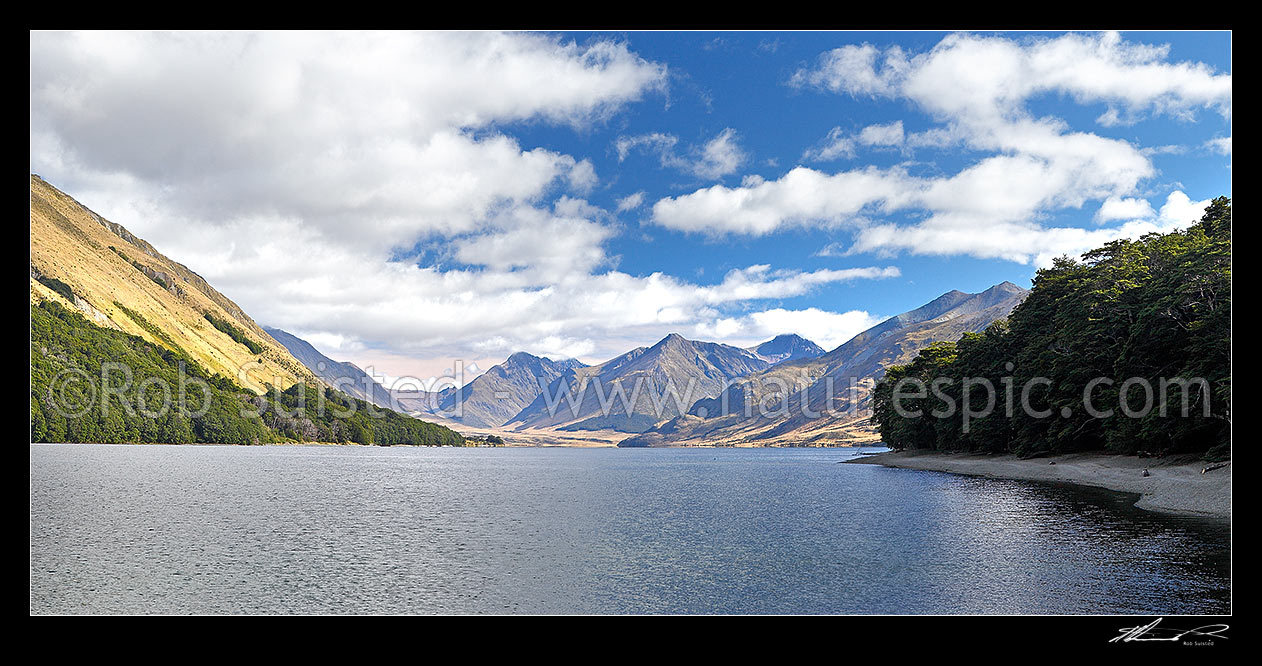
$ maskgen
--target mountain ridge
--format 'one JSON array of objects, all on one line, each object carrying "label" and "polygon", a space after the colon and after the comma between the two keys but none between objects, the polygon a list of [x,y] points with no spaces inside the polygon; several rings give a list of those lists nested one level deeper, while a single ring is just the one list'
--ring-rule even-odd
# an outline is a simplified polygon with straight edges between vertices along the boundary
[{"label": "mountain ridge", "polygon": [[209,285],[201,276],[166,256],[122,226],[105,219],[37,175],[30,174],[30,303],[52,300],[82,312],[92,323],[135,335],[173,351],[181,351],[213,373],[220,374],[259,394],[269,385],[280,384],[282,389],[303,381],[319,382],[318,378],[267,333],[235,303]]},{"label": "mountain ridge", "polygon": [[380,407],[401,411],[406,411],[397,402],[387,389],[353,363],[336,361],[324,355],[308,342],[282,329],[264,326],[263,330],[280,343],[307,368],[327,385],[355,397],[372,403]]},{"label": "mountain ridge", "polygon": [[554,381],[526,407],[503,425],[523,429],[552,427],[574,430],[592,430],[609,429],[622,432],[640,432],[662,420],[658,413],[670,415],[681,413],[693,400],[687,397],[693,393],[708,395],[718,391],[726,381],[771,366],[768,362],[748,350],[718,343],[692,341],[672,332],[650,347],[640,347],[598,365],[568,370]]},{"label": "mountain ridge", "polygon": [[782,362],[817,357],[826,353],[823,348],[811,341],[797,334],[781,334],[766,342],[747,348],[747,350],[753,352],[774,365]]},{"label": "mountain ridge", "polygon": [[[622,441],[619,446],[664,446],[701,441],[754,444],[781,441],[804,443],[845,440],[853,436],[844,429],[866,419],[870,389],[888,366],[909,361],[919,350],[938,340],[955,340],[965,332],[981,332],[994,321],[1005,317],[1025,296],[1028,291],[1006,281],[973,295],[954,289],[913,310],[886,319],[819,357],[784,362],[735,382],[715,397],[698,400],[683,414],[638,435]],[[844,416],[819,418],[811,415],[840,410]]]},{"label": "mountain ridge", "polygon": [[546,386],[562,375],[565,371],[586,366],[575,359],[554,360],[519,351],[509,356],[503,363],[495,365],[460,388],[447,392],[438,404],[439,414],[464,424],[486,427],[501,426],[533,401]]}]

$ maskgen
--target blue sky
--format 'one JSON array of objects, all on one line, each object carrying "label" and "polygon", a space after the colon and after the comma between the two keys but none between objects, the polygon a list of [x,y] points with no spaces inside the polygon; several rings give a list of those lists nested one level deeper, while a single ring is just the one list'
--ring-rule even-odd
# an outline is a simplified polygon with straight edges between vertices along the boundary
[{"label": "blue sky", "polygon": [[[530,122],[509,129],[528,145],[544,145],[591,157],[600,174],[611,174],[607,187],[589,198],[612,209],[617,198],[645,190],[650,200],[713,184],[661,166],[654,155],[641,153],[620,163],[611,147],[617,136],[657,132],[673,132],[683,143],[702,144],[727,128],[734,128],[751,159],[737,172],[716,181],[735,184],[751,172],[772,180],[802,161],[802,153],[837,126],[856,133],[868,126],[902,119],[907,132],[926,130],[938,124],[902,100],[859,99],[788,85],[795,72],[813,65],[821,53],[846,44],[896,45],[913,52],[929,51],[950,32],[775,33],[775,32],[619,33],[638,54],[673,65],[670,99],[637,104],[601,131],[582,133]],[[662,271],[695,276],[696,282],[717,283],[728,269],[759,263],[813,269],[871,265],[872,256],[814,257],[821,248],[846,239],[846,233],[814,228],[782,233],[770,238],[711,238],[643,226],[644,210],[625,218],[629,231],[610,244],[622,270],[635,273]],[[1036,265],[963,256],[927,257],[912,255],[895,260],[903,275],[898,279],[846,284],[779,301],[786,307],[817,307],[842,311],[856,308],[891,315],[912,309],[950,289],[979,291],[1006,279],[1028,288]],[[1033,114],[1061,117],[1072,126],[1146,147],[1174,145],[1194,148],[1213,138],[1230,135],[1230,120],[1209,112],[1197,113],[1194,121],[1151,115],[1130,126],[1101,128],[1094,121],[1107,107],[1102,103],[1079,105],[1050,93],[1030,103]],[[1145,185],[1156,205],[1172,189],[1181,189],[1195,201],[1230,194],[1230,156],[1202,149],[1152,157],[1161,174]],[[1225,74],[1232,70],[1229,34],[1135,32],[1123,34],[1124,39],[1170,45],[1169,62],[1200,61]],[[907,159],[897,151],[870,151],[853,159],[823,163],[822,168],[839,170],[860,165],[892,166]],[[945,172],[958,172],[978,156],[961,150],[914,156]],[[1055,224],[1093,228],[1094,206],[1050,214]],[[1057,37],[1058,33],[987,33],[1019,39]],[[605,36],[588,33],[575,34],[579,41]]]},{"label": "blue sky", "polygon": [[622,32],[509,35],[481,33],[275,34],[32,33],[31,46],[31,170],[201,273],[260,322],[293,331],[326,353],[390,375],[434,375],[457,359],[486,366],[517,350],[596,362],[673,332],[745,346],[781,332],[799,332],[830,348],[880,319],[912,309],[951,289],[975,292],[1007,279],[1025,287],[1039,265],[1114,238],[1183,226],[1209,198],[1231,194],[1230,33],[810,33]]}]

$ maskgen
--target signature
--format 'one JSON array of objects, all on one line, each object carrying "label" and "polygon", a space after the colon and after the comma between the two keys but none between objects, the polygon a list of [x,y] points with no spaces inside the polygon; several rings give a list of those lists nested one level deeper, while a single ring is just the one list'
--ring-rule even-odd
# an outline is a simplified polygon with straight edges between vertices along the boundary
[{"label": "signature", "polygon": [[1225,624],[1212,624],[1186,630],[1181,630],[1158,627],[1164,618],[1159,618],[1146,625],[1121,629],[1121,634],[1113,638],[1108,642],[1177,642],[1188,636],[1197,637],[1222,638],[1229,638],[1221,633],[1230,627]]}]

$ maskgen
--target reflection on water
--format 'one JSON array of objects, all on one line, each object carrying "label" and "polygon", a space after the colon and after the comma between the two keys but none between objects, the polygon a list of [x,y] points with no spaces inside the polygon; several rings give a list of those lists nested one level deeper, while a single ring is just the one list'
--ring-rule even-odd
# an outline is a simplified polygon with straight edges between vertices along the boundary
[{"label": "reflection on water", "polygon": [[347,447],[31,446],[31,611],[43,613],[1100,613],[1177,614],[1230,612],[1230,528],[1221,522],[1158,515],[1135,509],[1130,498],[1104,491],[837,463],[855,454],[846,449],[432,449]]}]

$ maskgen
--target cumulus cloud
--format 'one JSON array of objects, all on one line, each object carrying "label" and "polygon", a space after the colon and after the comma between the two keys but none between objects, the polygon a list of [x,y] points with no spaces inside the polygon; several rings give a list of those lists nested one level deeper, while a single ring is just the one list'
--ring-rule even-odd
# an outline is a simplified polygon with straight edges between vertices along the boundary
[{"label": "cumulus cloud", "polygon": [[1045,228],[1037,225],[1015,222],[990,225],[984,234],[979,234],[966,227],[878,224],[865,227],[856,234],[855,243],[846,254],[901,250],[926,255],[950,255],[965,254],[982,258],[997,258],[1044,267],[1050,265],[1053,259],[1061,255],[1075,256],[1111,241],[1126,238],[1136,238],[1148,233],[1166,233],[1178,228],[1185,228],[1202,216],[1209,201],[1191,201],[1181,190],[1170,194],[1158,215],[1151,219],[1132,219],[1116,227],[1085,229],[1074,227]]},{"label": "cumulus cloud", "polygon": [[468,231],[496,204],[531,200],[558,177],[582,190],[594,181],[592,165],[544,149],[522,150],[514,139],[496,134],[480,138],[473,133],[496,122],[535,118],[576,126],[593,121],[665,85],[665,67],[645,61],[615,41],[582,46],[540,36],[485,33],[213,33],[49,33],[31,35],[31,125],[34,166],[54,165],[64,185],[80,191],[93,189],[115,174],[129,174],[145,190],[134,193],[206,222],[219,223],[262,209],[299,216],[329,232],[366,218],[383,221],[349,236],[382,243],[405,242],[415,233]]},{"label": "cumulus cloud", "polygon": [[885,319],[860,310],[838,313],[811,307],[799,310],[776,308],[751,313],[737,317],[726,317],[698,325],[694,330],[696,337],[728,339],[748,347],[779,335],[795,333],[818,344],[826,350],[831,350],[841,345],[857,334],[879,323]]},{"label": "cumulus cloud", "polygon": [[691,169],[694,174],[706,179],[715,179],[735,172],[747,159],[746,153],[739,147],[735,131],[730,128],[726,128],[702,147],[698,156],[692,164]]},{"label": "cumulus cloud", "polygon": [[[620,272],[605,247],[620,230],[614,217],[582,198],[600,181],[590,160],[521,144],[499,128],[524,119],[579,128],[602,122],[627,105],[665,89],[667,67],[644,59],[613,39],[579,44],[556,37],[517,34],[426,32],[417,34],[335,33],[33,33],[31,41],[31,168],[197,270],[259,320],[310,336],[339,358],[401,358],[405,355],[475,358],[521,350],[558,356],[607,357],[659,335],[719,317],[727,306],[800,294],[830,283],[883,277],[885,270],[798,272],[756,267],[733,272],[717,285],[697,284],[659,273],[641,277]],[[712,179],[733,172],[747,157],[729,128],[680,154],[692,174]],[[642,203],[643,193],[622,200],[623,211]]]},{"label": "cumulus cloud", "polygon": [[724,232],[764,235],[787,226],[843,223],[871,204],[899,200],[907,196],[906,185],[913,180],[902,171],[870,168],[829,175],[804,167],[797,167],[773,182],[757,178],[746,179],[738,188],[717,185],[686,195],[661,199],[653,205],[653,219],[657,224],[678,230],[707,233]]},{"label": "cumulus cloud", "polygon": [[907,68],[906,58],[899,47],[892,47],[884,52],[872,45],[847,45],[822,54],[817,67],[810,70],[800,70],[791,77],[790,84],[797,86],[821,87],[835,92],[848,94],[852,96],[887,96],[893,94],[895,82]]},{"label": "cumulus cloud", "polygon": [[1155,212],[1147,200],[1135,198],[1111,197],[1104,201],[1095,216],[1096,221],[1101,222],[1142,218],[1149,218],[1155,216]]},{"label": "cumulus cloud", "polygon": [[[584,128],[602,122],[629,104],[665,89],[666,66],[647,61],[617,41],[599,40],[580,45],[554,37],[516,34],[427,32],[417,34],[33,33],[31,40],[31,169],[199,272],[260,321],[302,334],[335,358],[354,360],[388,375],[438,376],[408,359],[494,359],[518,351],[599,361],[672,331],[684,330],[755,302],[800,295],[829,284],[894,274],[883,268],[801,272],[754,266],[731,272],[716,284],[698,284],[658,272],[643,277],[620,272],[606,248],[621,229],[613,215],[584,198],[600,180],[590,159],[522,145],[502,127],[523,120]],[[726,174],[739,164],[736,134],[729,129],[687,153],[697,173]],[[639,193],[623,200],[623,208],[644,201]]]},{"label": "cumulus cloud", "polygon": [[[984,155],[955,173],[919,175],[902,166],[883,169],[863,167],[831,174],[800,166],[773,180],[755,179],[735,188],[717,185],[655,202],[652,219],[658,225],[690,233],[760,235],[803,226],[850,229],[856,239],[848,252],[951,254],[1039,263],[1051,253],[1089,247],[1099,239],[1141,233],[1152,225],[1131,223],[1151,213],[1133,196],[1141,182],[1157,173],[1146,152],[1126,141],[1074,130],[1056,117],[1034,117],[1025,105],[1034,95],[1059,92],[1080,103],[1105,103],[1128,114],[1160,113],[1186,119],[1202,108],[1230,117],[1231,77],[1197,63],[1167,63],[1167,48],[1124,42],[1115,32],[1095,36],[1069,35],[1053,39],[1019,40],[952,34],[927,53],[912,55],[897,47],[845,46],[821,55],[816,67],[796,72],[790,83],[854,96],[906,99],[944,126],[906,135],[901,122],[868,126],[851,138],[835,128],[823,145],[806,153],[808,159],[854,155],[855,145],[941,147],[959,144]],[[1103,200],[1098,221],[1129,220],[1125,225],[1109,229],[1045,228],[1039,221],[1056,210],[1079,209],[1092,200]],[[868,220],[898,213],[919,220],[911,224],[872,223]]]},{"label": "cumulus cloud", "polygon": [[511,219],[501,221],[501,229],[454,242],[454,256],[464,264],[483,266],[502,271],[521,270],[537,271],[547,275],[585,274],[602,266],[607,261],[602,245],[615,234],[613,229],[581,216],[585,202],[558,201],[556,213],[530,208],[518,208],[507,214]]},{"label": "cumulus cloud", "polygon": [[763,264],[729,271],[720,284],[712,287],[698,288],[696,292],[704,303],[715,304],[732,301],[740,301],[797,296],[806,293],[814,286],[830,283],[843,282],[859,279],[881,279],[897,277],[901,274],[897,267],[867,267],[835,270],[825,269],[809,272],[782,269],[773,271],[770,265]]},{"label": "cumulus cloud", "polygon": [[823,54],[815,68],[799,71],[790,79],[793,85],[818,87],[855,96],[908,97],[945,118],[995,116],[1019,111],[1026,99],[1043,92],[1065,92],[1081,102],[1104,102],[1127,113],[1155,112],[1182,115],[1195,108],[1210,108],[1229,116],[1231,105],[1231,78],[1199,63],[1167,63],[1168,47],[1125,42],[1117,32],[1090,35],[1069,34],[1056,38],[1019,41],[1004,38],[957,34],[946,37],[928,53],[912,56],[897,46],[882,50],[871,45],[845,46]]},{"label": "cumulus cloud", "polygon": [[1185,228],[1200,220],[1212,200],[1194,201],[1181,191],[1175,191],[1168,196],[1166,202],[1160,209],[1159,220],[1164,226],[1174,228]]},{"label": "cumulus cloud", "polygon": [[748,155],[739,145],[737,133],[731,128],[726,128],[701,146],[691,146],[682,156],[675,149],[680,140],[673,134],[653,133],[631,136],[620,136],[615,141],[613,146],[621,163],[633,152],[639,150],[657,154],[662,166],[679,170],[706,180],[715,180],[734,172],[748,160]]}]

